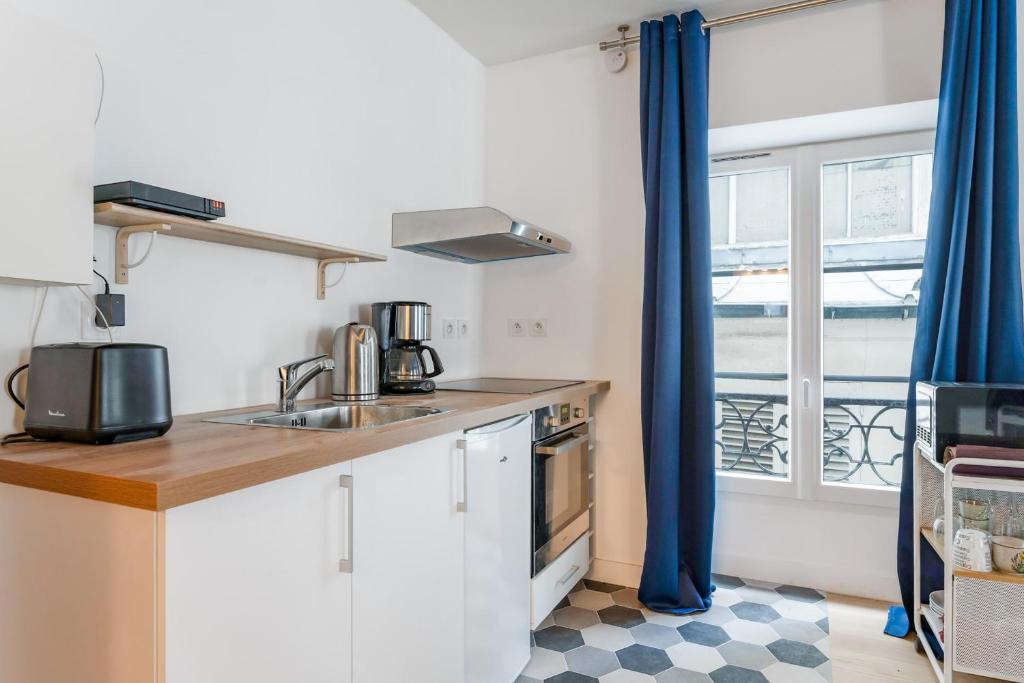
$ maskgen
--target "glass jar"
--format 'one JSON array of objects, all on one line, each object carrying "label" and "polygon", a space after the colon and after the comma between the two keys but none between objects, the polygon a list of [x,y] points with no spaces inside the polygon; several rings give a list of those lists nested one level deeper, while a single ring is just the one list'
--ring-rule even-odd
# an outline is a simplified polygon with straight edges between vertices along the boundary
[{"label": "glass jar", "polygon": [[1021,514],[1016,496],[1011,494],[1010,505],[1003,510],[1003,514],[999,516],[999,520],[995,526],[993,535],[998,536],[1003,536],[1024,539],[1024,515]]},{"label": "glass jar", "polygon": [[942,497],[938,497],[935,502],[933,516],[933,524],[932,529],[936,537],[940,539],[944,535],[945,529],[944,500]]},{"label": "glass jar", "polygon": [[957,507],[958,528],[977,529],[989,533],[991,529],[992,507],[991,502],[986,499],[963,499],[956,501]]}]

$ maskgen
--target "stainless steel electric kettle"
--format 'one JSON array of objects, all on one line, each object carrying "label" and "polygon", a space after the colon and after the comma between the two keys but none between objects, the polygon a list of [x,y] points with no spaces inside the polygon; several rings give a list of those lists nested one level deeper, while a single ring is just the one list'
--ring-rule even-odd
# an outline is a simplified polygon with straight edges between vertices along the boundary
[{"label": "stainless steel electric kettle", "polygon": [[350,401],[373,400],[379,398],[380,390],[380,380],[377,336],[373,327],[353,322],[338,328],[334,334],[333,355],[335,367],[333,375],[332,399],[336,401]]}]

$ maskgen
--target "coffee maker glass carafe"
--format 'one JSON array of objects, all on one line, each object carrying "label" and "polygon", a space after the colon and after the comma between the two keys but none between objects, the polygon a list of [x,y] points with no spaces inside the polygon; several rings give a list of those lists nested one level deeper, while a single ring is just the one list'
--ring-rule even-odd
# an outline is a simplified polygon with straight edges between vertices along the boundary
[{"label": "coffee maker glass carafe", "polygon": [[[435,383],[431,378],[443,373],[443,366],[435,349],[422,343],[430,340],[431,306],[422,302],[384,302],[371,305],[372,323],[376,331],[381,354],[381,388],[384,393],[395,394],[428,393],[435,391]],[[429,370],[426,355],[430,356]]]}]

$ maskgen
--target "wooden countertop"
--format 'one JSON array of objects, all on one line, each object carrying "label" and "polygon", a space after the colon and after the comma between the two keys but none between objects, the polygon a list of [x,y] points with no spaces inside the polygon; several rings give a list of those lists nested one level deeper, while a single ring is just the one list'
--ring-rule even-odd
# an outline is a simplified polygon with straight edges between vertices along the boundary
[{"label": "wooden countertop", "polygon": [[[609,381],[592,381],[536,394],[510,394],[440,391],[428,396],[385,396],[380,403],[417,405],[450,408],[450,412],[365,430],[333,432],[247,426],[202,422],[204,418],[274,409],[271,405],[175,417],[173,428],[161,438],[101,446],[61,442],[12,445],[0,448],[0,482],[150,510],[159,511],[460,430],[481,425],[558,402],[609,390]],[[326,401],[314,398],[299,405]]]}]

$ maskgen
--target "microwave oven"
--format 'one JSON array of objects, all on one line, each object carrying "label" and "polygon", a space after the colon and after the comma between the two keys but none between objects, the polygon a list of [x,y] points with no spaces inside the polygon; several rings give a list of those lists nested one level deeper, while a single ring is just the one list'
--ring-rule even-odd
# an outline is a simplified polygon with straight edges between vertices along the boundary
[{"label": "microwave oven", "polygon": [[1008,447],[1024,447],[1024,385],[918,381],[916,385],[916,439],[920,448],[931,457],[942,463],[946,447],[958,445],[986,445]]}]

